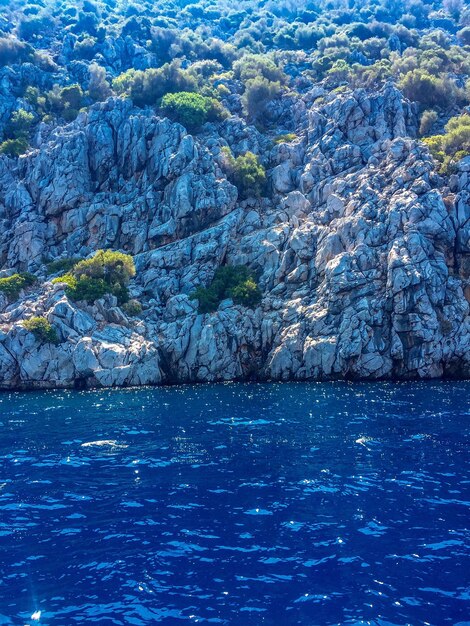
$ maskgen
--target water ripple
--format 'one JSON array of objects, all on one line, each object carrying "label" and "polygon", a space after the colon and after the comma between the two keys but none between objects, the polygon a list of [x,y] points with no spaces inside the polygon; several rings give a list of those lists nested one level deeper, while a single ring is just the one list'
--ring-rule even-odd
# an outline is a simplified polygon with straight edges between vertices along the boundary
[{"label": "water ripple", "polygon": [[189,622],[247,626],[374,624],[378,625],[467,624],[470,611],[470,574],[468,508],[470,504],[469,415],[469,383],[407,384],[251,384],[85,392],[12,393],[0,396],[0,625],[144,624]]}]

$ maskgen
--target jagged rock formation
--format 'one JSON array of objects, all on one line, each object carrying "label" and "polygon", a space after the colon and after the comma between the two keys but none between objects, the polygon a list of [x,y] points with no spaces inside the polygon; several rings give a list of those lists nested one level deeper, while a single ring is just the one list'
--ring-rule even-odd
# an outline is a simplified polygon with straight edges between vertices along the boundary
[{"label": "jagged rock formation", "polygon": [[[17,160],[0,157],[0,260],[5,272],[28,269],[43,277],[41,287],[32,287],[13,303],[3,298],[0,304],[0,386],[5,388],[131,385],[238,379],[420,378],[469,375],[470,161],[464,158],[446,187],[426,149],[416,140],[416,116],[412,107],[391,84],[380,92],[348,91],[318,100],[318,90],[298,97],[286,96],[272,115],[297,132],[295,141],[272,146],[267,138],[235,117],[217,125],[207,124],[200,135],[192,138],[183,127],[116,98],[95,106],[66,127],[53,132],[45,126],[37,131],[36,148]],[[61,285],[46,282],[43,261],[61,256],[83,256],[105,246],[134,254],[137,273],[130,290],[145,306],[139,319],[127,317],[110,296],[90,307],[68,302]],[[264,300],[254,311],[224,300],[216,313],[201,315],[188,295],[197,285],[206,285],[221,264],[247,264],[258,273]],[[236,155],[249,149],[259,154],[269,172],[270,198],[240,202],[222,170],[220,148],[228,144]],[[61,342],[57,345],[39,343],[20,323],[32,315],[44,315],[57,328]]]}]

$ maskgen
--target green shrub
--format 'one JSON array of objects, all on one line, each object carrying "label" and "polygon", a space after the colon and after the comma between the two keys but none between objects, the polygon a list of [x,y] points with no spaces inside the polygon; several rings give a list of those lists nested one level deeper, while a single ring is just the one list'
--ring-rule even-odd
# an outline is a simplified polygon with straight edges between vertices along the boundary
[{"label": "green shrub", "polygon": [[67,284],[66,293],[69,298],[75,301],[85,301],[91,304],[105,295],[113,292],[113,287],[108,286],[104,280],[99,278],[92,278],[85,276],[78,278],[72,277],[72,280],[67,279]]},{"label": "green shrub", "polygon": [[5,129],[5,141],[0,144],[0,153],[10,155],[8,156],[17,157],[24,153],[27,149],[30,129],[34,119],[34,115],[23,109],[19,109],[13,112]]},{"label": "green shrub", "polygon": [[218,268],[209,287],[205,288],[200,286],[190,295],[190,299],[198,299],[198,309],[199,313],[209,313],[217,310],[218,306],[223,299],[232,298],[235,303],[249,307],[255,307],[261,300],[261,293],[257,285],[254,274],[245,266],[240,265],[238,266],[226,266]]},{"label": "green shrub", "polygon": [[24,92],[24,98],[27,102],[36,107],[40,104],[44,105],[44,102],[39,103],[41,98],[45,99],[43,95],[42,97],[39,88],[31,86],[27,86]]},{"label": "green shrub", "polygon": [[451,118],[445,127],[445,134],[441,135],[436,135],[424,138],[423,142],[428,148],[435,159],[441,164],[440,169],[440,173],[447,174],[451,172],[455,163],[466,156],[470,155],[470,114],[466,114]]},{"label": "green shrub", "polygon": [[213,289],[209,288],[205,288],[200,286],[196,288],[196,290],[190,294],[190,299],[194,299],[198,300],[198,312],[202,314],[211,312],[216,311],[221,300],[218,296],[217,292]]},{"label": "green shrub", "polygon": [[288,143],[293,141],[297,139],[297,135],[294,133],[285,133],[287,134],[282,134],[277,136],[273,139],[275,144]]},{"label": "green shrub", "polygon": [[78,109],[75,109],[67,107],[62,111],[62,116],[65,121],[70,122],[74,120],[75,120],[79,113]]},{"label": "green shrub", "polygon": [[47,343],[59,344],[59,339],[56,330],[45,317],[37,316],[24,321],[23,322],[23,326],[36,337],[37,340]]},{"label": "green shrub", "polygon": [[54,284],[59,284],[64,283],[69,287],[73,289],[76,285],[76,278],[70,274],[65,274],[63,275],[55,278],[50,281]]},{"label": "green shrub", "polygon": [[142,312],[142,307],[141,303],[134,299],[132,299],[127,302],[125,302],[122,306],[123,311],[128,315],[132,317],[137,316]]},{"label": "green shrub", "polygon": [[25,153],[28,147],[28,143],[27,139],[22,138],[20,139],[8,139],[0,144],[0,154],[5,154],[12,157],[17,157]]},{"label": "green shrub", "polygon": [[9,137],[13,139],[27,139],[32,124],[35,116],[31,113],[23,109],[18,109],[12,113],[10,120],[7,126],[7,132]]},{"label": "green shrub", "polygon": [[159,99],[168,93],[187,92],[194,92],[197,88],[197,80],[186,70],[182,70],[177,62],[166,63],[166,64],[159,68],[151,68],[144,71],[130,69],[117,77],[112,82],[113,89],[120,95],[129,95],[137,106],[156,105]]},{"label": "green shrub", "polygon": [[419,131],[420,135],[423,136],[427,135],[438,118],[437,112],[433,110],[425,110],[421,117]]},{"label": "green shrub", "polygon": [[216,121],[224,117],[225,111],[218,101],[212,98],[189,92],[180,92],[176,93],[168,93],[162,99],[161,107],[164,113],[173,120],[180,123],[190,130],[196,130],[207,121]]},{"label": "green shrub", "polygon": [[228,176],[238,189],[241,198],[246,199],[250,197],[258,197],[262,195],[265,190],[266,184],[266,174],[264,168],[256,155],[248,151],[243,155],[239,155],[235,160],[227,147],[223,152],[225,157],[226,164],[225,164]]},{"label": "green shrub", "polygon": [[269,81],[285,83],[287,79],[286,74],[277,66],[272,58],[265,55],[257,54],[246,54],[232,64],[235,78],[245,81],[256,78],[261,76]]},{"label": "green shrub", "polygon": [[64,108],[68,108],[76,110],[80,108],[83,96],[83,92],[79,84],[75,84],[64,87],[60,91],[60,95],[62,102]]},{"label": "green shrub", "polygon": [[209,97],[209,108],[208,112],[207,121],[212,122],[216,122],[221,121],[229,117],[229,113],[221,103],[215,98]]},{"label": "green shrub", "polygon": [[66,283],[65,293],[72,301],[85,301],[91,304],[105,295],[111,293],[114,295],[114,286],[110,286],[101,278],[95,278],[84,276],[78,278],[69,273],[51,280],[54,283]]},{"label": "green shrub", "polygon": [[180,92],[178,93],[170,93],[165,95],[162,100],[162,108],[167,116],[180,123],[189,129],[198,129],[203,123],[207,121],[208,113],[210,106],[210,99],[195,93],[187,92]]},{"label": "green shrub", "polygon": [[470,114],[466,114],[454,117],[449,120],[445,127],[445,133],[443,141],[443,148],[446,154],[453,156],[457,153],[463,151],[467,152],[470,151]]},{"label": "green shrub", "polygon": [[88,85],[88,95],[95,101],[103,101],[113,94],[106,77],[106,70],[96,63],[91,63],[89,66],[89,75],[90,77]]},{"label": "green shrub", "polygon": [[133,69],[130,69],[118,75],[112,82],[112,87],[115,92],[119,95],[130,95],[131,90],[134,83],[134,81],[137,70]]},{"label": "green shrub", "polygon": [[32,286],[38,279],[32,274],[26,272],[24,273],[17,273],[5,278],[0,278],[0,291],[4,293],[9,298],[13,300],[17,299],[22,289]]},{"label": "green shrub", "polygon": [[[335,61],[330,69],[326,71],[326,75],[330,84],[337,85],[342,82],[349,81],[352,73],[352,69],[350,65],[343,59],[339,59]],[[345,85],[340,85],[332,91],[336,93],[341,93],[344,89]]]},{"label": "green shrub", "polygon": [[72,274],[77,277],[85,275],[94,278],[103,278],[108,286],[117,282],[121,284],[127,285],[129,281],[135,274],[135,268],[132,256],[117,251],[109,250],[98,250],[93,257],[81,261],[74,266]]},{"label": "green shrub", "polygon": [[115,283],[110,286],[110,293],[116,297],[119,305],[125,304],[129,299],[129,294],[127,286],[119,283]]},{"label": "green shrub", "polygon": [[222,84],[218,84],[216,88],[219,96],[222,98],[224,98],[228,96],[230,96],[231,93],[229,88],[226,85]]},{"label": "green shrub", "polygon": [[46,264],[48,274],[54,274],[60,272],[67,272],[73,268],[81,259],[77,257],[71,257],[69,258],[58,259],[47,263]]},{"label": "green shrub", "polygon": [[83,92],[79,84],[70,85],[62,88],[55,84],[52,90],[46,94],[46,98],[49,108],[54,112],[62,117],[67,121],[73,121],[76,117],[81,106],[83,97]]},{"label": "green shrub", "polygon": [[243,305],[250,308],[253,308],[261,302],[261,293],[257,284],[252,278],[249,278],[231,289],[231,296],[236,304]]},{"label": "green shrub", "polygon": [[24,92],[24,98],[27,102],[33,106],[36,112],[40,117],[44,117],[46,110],[46,98],[37,87],[35,87],[31,86],[27,86]]},{"label": "green shrub", "polygon": [[272,81],[260,76],[246,80],[245,91],[242,97],[242,102],[245,113],[251,120],[256,120],[263,116],[265,112],[266,106],[269,102],[279,96],[283,90],[279,81]]},{"label": "green shrub", "polygon": [[70,272],[60,277],[55,278],[52,282],[57,283],[64,282],[67,286],[65,291],[68,297],[75,301],[85,301],[91,303],[107,294],[115,295],[119,304],[124,304],[129,298],[127,287],[129,281],[135,274],[135,266],[131,256],[120,252],[109,250],[99,250],[89,259],[82,260],[72,266]]},{"label": "green shrub", "polygon": [[34,49],[28,44],[12,36],[1,33],[0,36],[0,67],[28,61],[32,59],[34,55]]},{"label": "green shrub", "polygon": [[457,87],[455,82],[445,77],[443,78],[434,76],[424,70],[416,69],[406,73],[401,80],[399,85],[406,97],[413,101],[417,101],[422,105],[426,107],[439,107],[444,108],[452,105],[456,103],[464,103],[467,99],[464,90]]}]

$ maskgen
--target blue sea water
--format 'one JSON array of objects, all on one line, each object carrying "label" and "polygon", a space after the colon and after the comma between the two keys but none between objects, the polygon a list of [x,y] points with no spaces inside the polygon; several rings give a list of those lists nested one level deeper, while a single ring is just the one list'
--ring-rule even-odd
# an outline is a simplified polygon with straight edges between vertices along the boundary
[{"label": "blue sea water", "polygon": [[124,625],[199,623],[241,625],[319,625],[342,624],[413,625],[470,624],[470,535],[469,382],[393,384],[237,384],[81,392],[13,393],[0,396],[0,624],[70,626],[75,624]]}]

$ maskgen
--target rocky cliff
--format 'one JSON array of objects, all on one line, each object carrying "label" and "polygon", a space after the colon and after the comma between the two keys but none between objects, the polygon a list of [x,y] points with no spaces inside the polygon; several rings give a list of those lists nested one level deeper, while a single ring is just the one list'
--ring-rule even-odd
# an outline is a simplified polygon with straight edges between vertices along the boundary
[{"label": "rocky cliff", "polygon": [[[69,125],[55,129],[40,124],[30,150],[18,159],[0,155],[0,259],[3,277],[27,269],[41,279],[12,302],[0,294],[0,387],[7,388],[135,385],[251,379],[297,380],[341,378],[421,378],[470,375],[470,296],[470,156],[460,161],[457,172],[446,181],[435,173],[435,165],[426,148],[416,140],[416,112],[391,83],[376,93],[345,90],[328,95],[314,89],[300,96],[283,96],[272,112],[296,138],[276,144],[235,116],[216,124],[208,123],[193,137],[182,126],[133,106],[129,100],[114,98],[95,105]],[[138,271],[129,290],[144,306],[138,318],[128,317],[110,295],[92,305],[68,301],[63,284],[52,284],[46,274],[44,261],[64,257],[85,257],[101,247],[132,253]],[[188,297],[196,286],[207,285],[222,264],[246,264],[258,274],[262,303],[253,310],[224,300],[214,314],[198,314],[196,302]],[[259,155],[268,172],[269,192],[265,198],[242,200],[223,172],[221,147],[226,146],[236,155],[249,150]],[[22,321],[34,315],[45,316],[58,331],[59,344],[43,343],[23,327]]]}]

